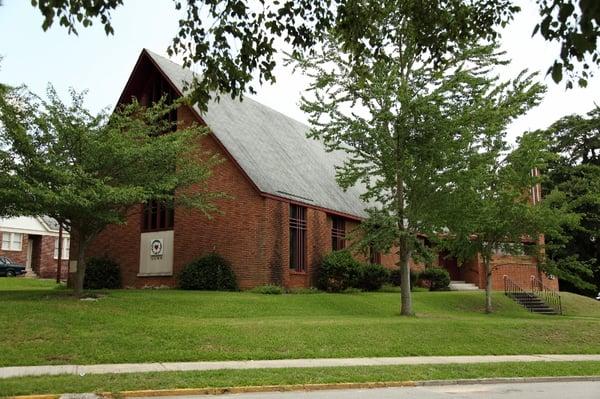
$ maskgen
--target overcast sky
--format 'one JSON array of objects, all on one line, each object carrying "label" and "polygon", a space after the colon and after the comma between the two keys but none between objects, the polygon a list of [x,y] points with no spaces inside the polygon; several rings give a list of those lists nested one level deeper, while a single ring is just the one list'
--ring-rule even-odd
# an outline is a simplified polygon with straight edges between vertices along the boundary
[{"label": "overcast sky", "polygon": [[[66,29],[56,26],[44,33],[41,28],[42,16],[27,0],[4,0],[0,10],[0,54],[3,58],[0,64],[0,82],[11,84],[27,84],[35,93],[42,94],[48,82],[52,82],[59,92],[65,95],[70,86],[78,90],[89,89],[88,105],[93,110],[114,106],[141,50],[144,47],[166,56],[166,50],[177,29],[178,16],[175,12],[172,1],[127,0],[113,15],[114,36],[106,36],[99,23],[88,29],[81,28],[79,36],[68,35]],[[541,79],[549,88],[542,104],[514,123],[508,131],[512,139],[526,130],[546,127],[561,116],[573,113],[585,113],[594,107],[594,102],[600,103],[600,70],[585,89],[565,90],[564,85],[556,85],[544,73],[557,54],[556,46],[548,44],[538,37],[531,39],[531,31],[539,18],[533,1],[521,1],[524,10],[510,26],[503,31],[502,45],[514,63],[503,73],[503,77],[515,76],[522,68],[542,71]],[[306,118],[298,107],[298,101],[306,82],[301,76],[293,75],[291,70],[281,66],[276,69],[277,84],[258,87],[257,100],[287,115],[304,122]]]}]

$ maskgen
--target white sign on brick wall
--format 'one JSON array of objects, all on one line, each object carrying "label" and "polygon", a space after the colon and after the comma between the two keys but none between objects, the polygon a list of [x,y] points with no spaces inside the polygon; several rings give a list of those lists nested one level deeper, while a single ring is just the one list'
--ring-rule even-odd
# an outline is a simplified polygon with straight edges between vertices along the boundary
[{"label": "white sign on brick wall", "polygon": [[173,230],[162,231],[142,233],[140,236],[140,250],[139,271],[138,275],[143,276],[170,276],[173,272]]}]

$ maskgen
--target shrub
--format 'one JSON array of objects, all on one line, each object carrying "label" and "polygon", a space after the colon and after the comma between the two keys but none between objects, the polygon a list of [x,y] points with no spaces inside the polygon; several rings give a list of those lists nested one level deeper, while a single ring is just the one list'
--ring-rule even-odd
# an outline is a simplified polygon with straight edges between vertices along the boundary
[{"label": "shrub", "polygon": [[287,290],[287,293],[292,294],[316,294],[321,293],[321,291],[315,287],[311,287],[307,288],[300,287],[298,288],[291,288]]},{"label": "shrub", "polygon": [[121,288],[121,277],[119,264],[113,260],[107,257],[93,257],[86,260],[86,270],[84,278],[84,289],[112,289]]},{"label": "shrub", "polygon": [[385,283],[389,281],[390,276],[390,272],[386,268],[379,264],[369,264],[362,264],[360,268],[360,273],[357,284],[357,287],[365,291],[375,291],[381,288]]},{"label": "shrub", "polygon": [[317,279],[317,287],[325,291],[332,292],[340,292],[356,284],[360,271],[360,263],[353,258],[349,251],[345,250],[331,252],[325,256],[319,268]]},{"label": "shrub", "polygon": [[[401,270],[398,268],[391,270],[389,281],[392,285],[397,286],[401,286]],[[414,288],[419,277],[419,273],[415,271],[411,270],[410,271],[410,284],[411,290]]]},{"label": "shrub", "polygon": [[419,274],[419,278],[429,282],[429,287],[430,291],[436,291],[443,290],[447,289],[450,283],[450,276],[447,270],[440,268],[436,267],[427,268]]},{"label": "shrub", "polygon": [[216,253],[213,253],[202,257],[186,266],[181,273],[179,277],[179,284],[180,288],[188,290],[201,290],[230,291],[237,290],[237,286],[236,277],[232,270],[229,262]]},{"label": "shrub", "polygon": [[378,292],[391,293],[397,293],[401,292],[400,288],[398,286],[392,285],[388,283],[389,284],[384,284],[378,291]]},{"label": "shrub", "polygon": [[275,285],[264,285],[262,286],[258,286],[252,289],[251,292],[260,294],[273,295],[280,295],[284,293],[284,291],[282,287]]}]

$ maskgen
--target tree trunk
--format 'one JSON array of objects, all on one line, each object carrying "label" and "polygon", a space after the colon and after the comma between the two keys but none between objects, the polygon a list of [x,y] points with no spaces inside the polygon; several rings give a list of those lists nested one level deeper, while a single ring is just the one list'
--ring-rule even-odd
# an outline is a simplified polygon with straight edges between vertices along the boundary
[{"label": "tree trunk", "polygon": [[77,268],[74,288],[74,292],[77,297],[81,297],[83,293],[84,286],[85,268],[85,252],[87,244],[86,241],[79,237],[78,241],[77,264]]},{"label": "tree trunk", "polygon": [[412,299],[410,281],[410,265],[409,267],[410,252],[405,245],[402,245],[406,248],[399,248],[399,263],[401,274],[401,309],[400,314],[406,316],[413,315],[412,304]]},{"label": "tree trunk", "polygon": [[492,300],[492,276],[491,263],[489,259],[484,259],[485,270],[486,274],[485,302],[485,313],[493,313]]}]

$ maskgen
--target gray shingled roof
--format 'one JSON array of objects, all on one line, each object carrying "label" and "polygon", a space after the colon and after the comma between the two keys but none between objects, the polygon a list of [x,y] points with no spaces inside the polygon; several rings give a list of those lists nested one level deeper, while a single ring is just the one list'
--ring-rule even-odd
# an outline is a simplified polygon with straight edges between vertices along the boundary
[{"label": "gray shingled roof", "polygon": [[60,226],[59,225],[58,221],[48,216],[41,216],[40,219],[42,219],[43,223],[52,231],[58,231]]},{"label": "gray shingled roof", "polygon": [[[242,101],[232,99],[227,95],[223,95],[219,102],[212,101],[208,106],[208,111],[203,114],[197,106],[195,109],[217,138],[225,147],[261,192],[290,199],[358,217],[365,217],[365,204],[359,197],[361,192],[359,188],[353,187],[344,192],[338,185],[335,179],[335,166],[342,164],[347,154],[341,152],[327,153],[321,143],[305,137],[309,127],[247,97]],[[191,83],[194,76],[193,72],[161,56],[146,50],[158,66],[178,90],[183,93],[187,83]]]}]

